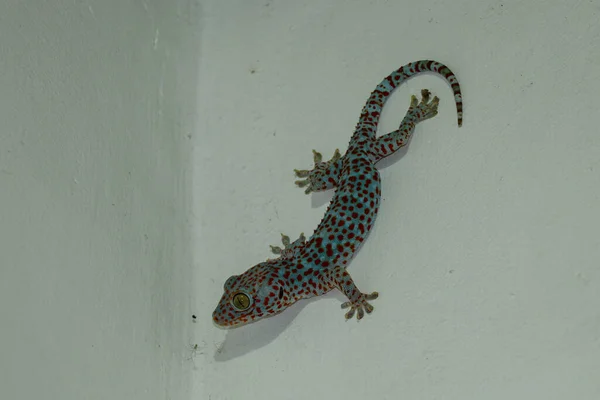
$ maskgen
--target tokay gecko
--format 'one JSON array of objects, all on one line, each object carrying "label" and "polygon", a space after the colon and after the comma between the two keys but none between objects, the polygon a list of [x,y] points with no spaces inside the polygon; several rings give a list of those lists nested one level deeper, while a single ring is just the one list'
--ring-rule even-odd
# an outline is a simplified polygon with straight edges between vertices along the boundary
[{"label": "tokay gecko", "polygon": [[381,198],[380,176],[375,164],[407,144],[417,124],[436,115],[439,102],[437,97],[431,99],[429,90],[422,90],[420,103],[414,95],[398,130],[376,138],[377,125],[383,106],[395,88],[408,78],[421,72],[435,72],[447,80],[453,90],[458,116],[458,126],[462,126],[462,96],[457,78],[444,64],[429,60],[422,60],[405,65],[387,76],[372,92],[363,109],[344,157],[337,150],[329,161],[323,162],[321,154],[313,150],[314,167],[311,171],[295,170],[296,177],[304,178],[295,182],[300,187],[305,187],[306,193],[336,188],[336,192],[321,222],[307,241],[303,234],[291,243],[289,237],[282,235],[283,248],[271,246],[272,251],[280,257],[257,264],[241,274],[232,276],[226,280],[222,297],[213,314],[213,321],[221,327],[233,327],[243,325],[281,312],[298,300],[324,294],[337,287],[349,299],[340,306],[349,309],[344,318],[351,319],[356,313],[358,321],[373,310],[373,306],[368,302],[379,297],[377,292],[361,293],[345,268],[364,240],[374,224]]}]

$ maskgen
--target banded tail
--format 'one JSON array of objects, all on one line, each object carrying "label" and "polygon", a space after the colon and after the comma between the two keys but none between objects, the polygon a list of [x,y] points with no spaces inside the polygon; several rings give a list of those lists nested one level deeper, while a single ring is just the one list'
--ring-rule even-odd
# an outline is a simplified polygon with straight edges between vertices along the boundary
[{"label": "banded tail", "polygon": [[[441,63],[431,60],[421,60],[406,64],[393,72],[382,80],[371,94],[362,111],[354,136],[367,136],[362,139],[375,139],[377,126],[381,112],[385,103],[395,89],[408,79],[423,72],[433,72],[444,78],[450,85],[453,91],[457,112],[457,117],[458,127],[462,126],[463,116],[463,108],[462,95],[458,80],[454,74],[448,67]],[[354,137],[355,140],[359,141],[359,137]]]}]

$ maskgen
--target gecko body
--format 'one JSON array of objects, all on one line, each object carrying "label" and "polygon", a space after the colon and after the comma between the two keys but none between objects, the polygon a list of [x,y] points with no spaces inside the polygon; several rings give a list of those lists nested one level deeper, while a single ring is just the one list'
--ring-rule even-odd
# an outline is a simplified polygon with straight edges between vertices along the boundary
[{"label": "gecko body", "polygon": [[430,99],[430,92],[423,89],[420,103],[414,95],[398,130],[376,138],[378,121],[385,102],[394,90],[405,80],[421,72],[433,72],[442,76],[452,87],[457,110],[458,126],[462,126],[462,96],[457,78],[444,64],[430,60],[421,60],[404,65],[382,80],[372,93],[364,106],[346,152],[342,157],[337,149],[330,161],[323,162],[321,154],[313,150],[315,167],[311,170],[294,170],[301,180],[295,182],[308,193],[336,188],[335,193],[321,222],[308,240],[302,235],[292,243],[288,236],[282,235],[283,249],[272,245],[273,253],[280,254],[279,258],[259,263],[240,275],[231,276],[224,284],[224,292],[213,314],[213,321],[221,327],[235,327],[277,314],[299,300],[324,294],[335,288],[339,289],[349,299],[341,306],[350,310],[344,315],[348,320],[356,314],[358,320],[374,309],[369,301],[379,297],[377,292],[363,293],[357,287],[345,268],[366,238],[376,219],[381,197],[381,187],[380,176],[375,164],[407,144],[417,124],[436,115],[439,102],[437,97]]}]

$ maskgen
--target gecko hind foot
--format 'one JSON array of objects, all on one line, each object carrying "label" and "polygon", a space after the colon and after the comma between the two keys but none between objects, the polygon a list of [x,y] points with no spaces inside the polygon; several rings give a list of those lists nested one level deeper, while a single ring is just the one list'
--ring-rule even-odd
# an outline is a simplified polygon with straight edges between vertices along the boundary
[{"label": "gecko hind foot", "polygon": [[350,309],[345,315],[346,320],[353,318],[356,311],[357,315],[357,320],[361,320],[364,316],[364,313],[370,314],[375,308],[366,300],[373,300],[378,298],[378,292],[374,292],[369,294],[361,294],[360,298],[355,302],[348,301],[342,304],[341,307],[343,309],[350,307]]},{"label": "gecko hind foot", "polygon": [[412,114],[415,118],[417,123],[432,118],[438,114],[439,98],[436,96],[430,101],[431,92],[424,88],[421,92],[422,101],[418,102],[417,96],[411,96],[411,101],[409,109],[407,114]]},{"label": "gecko hind foot", "polygon": [[340,170],[340,163],[338,163],[342,156],[337,148],[329,161],[323,162],[321,153],[320,153],[313,149],[313,158],[315,166],[312,170],[294,170],[296,177],[305,179],[295,181],[295,183],[298,187],[302,188],[306,187],[305,192],[307,194],[316,191],[326,190],[336,186]]}]

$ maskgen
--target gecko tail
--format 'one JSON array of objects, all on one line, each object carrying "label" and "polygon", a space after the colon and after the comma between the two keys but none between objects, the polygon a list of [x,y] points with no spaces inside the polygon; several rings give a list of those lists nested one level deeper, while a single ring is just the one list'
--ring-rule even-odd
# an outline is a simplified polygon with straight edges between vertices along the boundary
[{"label": "gecko tail", "polygon": [[439,62],[432,60],[421,60],[406,64],[394,71],[380,82],[371,94],[362,110],[360,119],[355,134],[360,136],[367,135],[362,139],[374,140],[377,126],[381,112],[385,103],[395,89],[408,79],[421,73],[428,72],[432,72],[442,77],[451,87],[454,94],[454,98],[456,106],[458,127],[462,126],[463,120],[463,105],[461,89],[457,78],[453,72],[445,65]]}]

